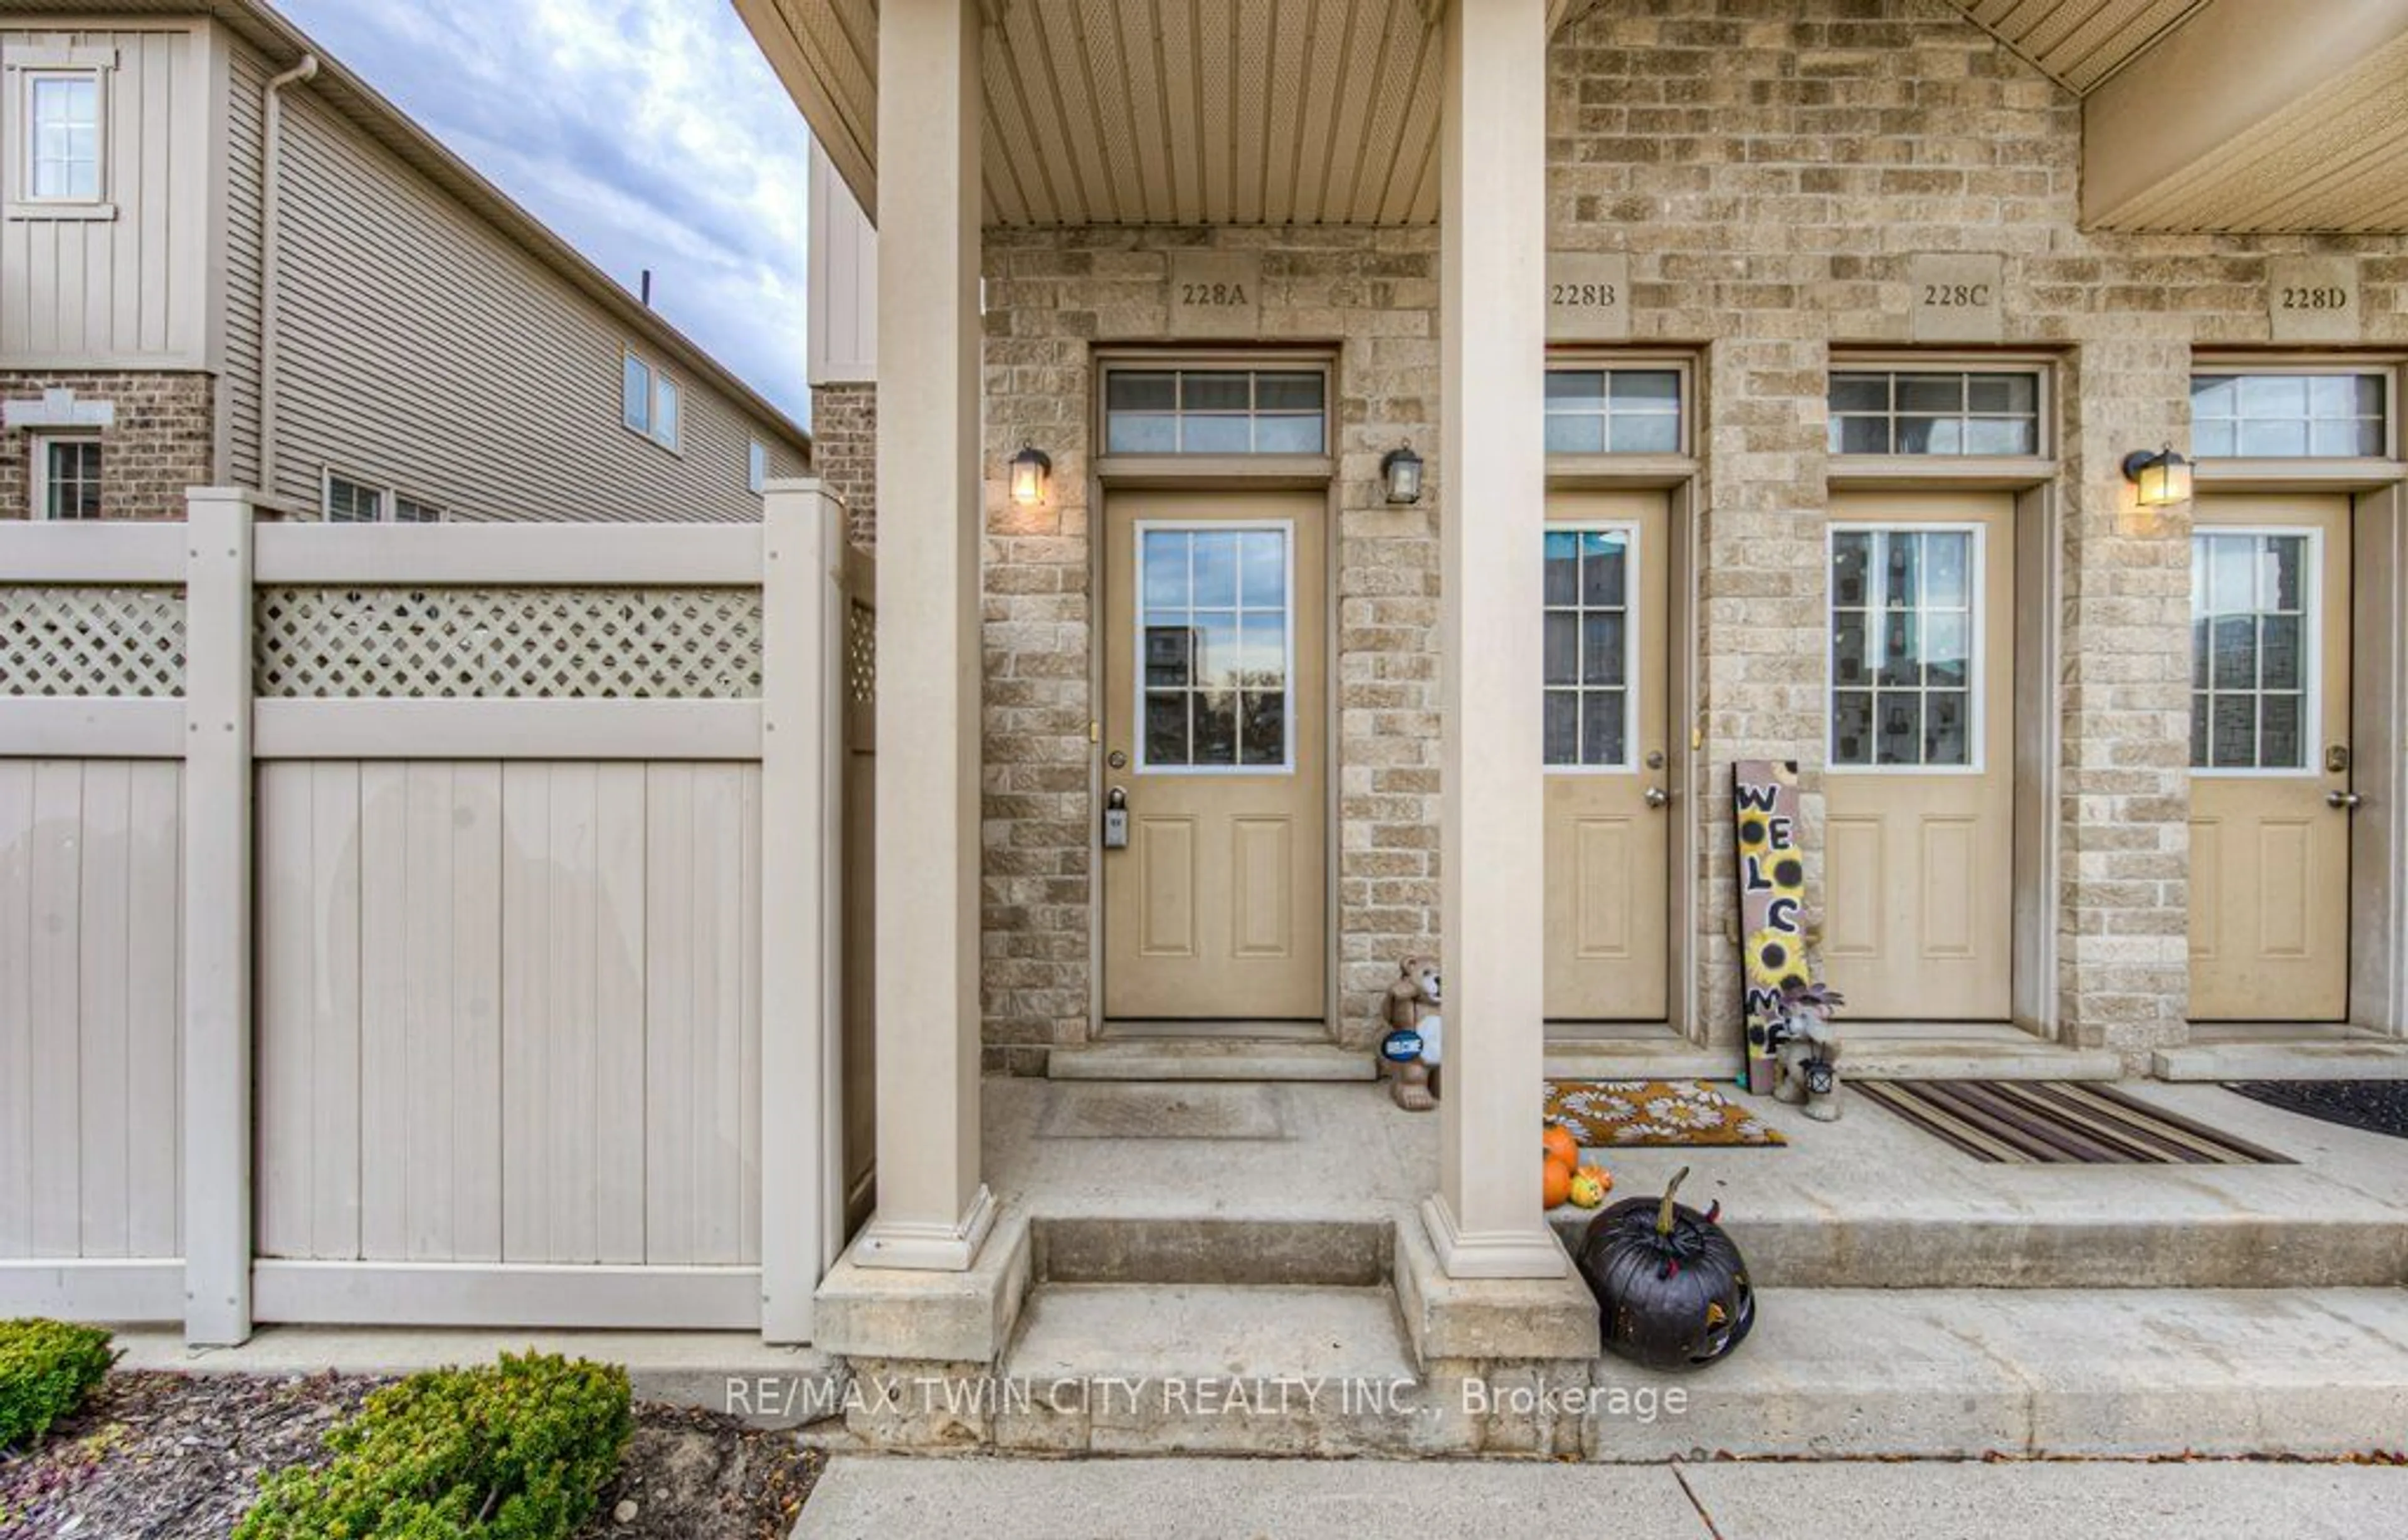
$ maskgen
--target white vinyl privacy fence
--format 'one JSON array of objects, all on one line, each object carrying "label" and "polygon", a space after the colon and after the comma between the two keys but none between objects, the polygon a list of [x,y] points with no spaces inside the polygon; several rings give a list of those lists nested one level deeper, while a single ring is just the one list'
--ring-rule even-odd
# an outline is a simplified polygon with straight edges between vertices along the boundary
[{"label": "white vinyl privacy fence", "polygon": [[842,1242],[866,1174],[844,1146],[845,722],[875,678],[859,648],[867,575],[845,563],[842,511],[811,482],[772,484],[761,526],[344,526],[261,523],[240,492],[195,492],[185,525],[0,525],[0,1312],[183,1321],[195,1343],[237,1343],[260,1321],[759,1329],[775,1341],[809,1340],[811,1292]]}]

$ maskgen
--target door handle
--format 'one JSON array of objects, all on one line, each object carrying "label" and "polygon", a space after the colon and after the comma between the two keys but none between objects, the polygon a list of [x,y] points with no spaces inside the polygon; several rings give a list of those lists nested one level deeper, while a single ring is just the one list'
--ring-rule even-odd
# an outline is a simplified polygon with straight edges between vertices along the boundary
[{"label": "door handle", "polygon": [[2360,793],[2335,790],[2328,791],[2325,796],[2326,804],[2332,808],[2345,810],[2355,809],[2362,805],[2364,798]]},{"label": "door handle", "polygon": [[1671,801],[1671,794],[1661,787],[1648,786],[1641,794],[1647,806],[1653,809],[1663,809]]}]

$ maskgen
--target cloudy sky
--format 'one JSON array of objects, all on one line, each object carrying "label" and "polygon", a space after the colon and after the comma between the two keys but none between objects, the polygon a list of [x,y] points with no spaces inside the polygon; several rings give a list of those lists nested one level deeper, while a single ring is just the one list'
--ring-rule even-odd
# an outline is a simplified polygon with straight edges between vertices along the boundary
[{"label": "cloudy sky", "polygon": [[807,148],[806,127],[727,0],[275,0],[294,23],[631,291],[643,268],[654,270],[654,307],[747,382],[800,421],[806,412],[803,304]]}]

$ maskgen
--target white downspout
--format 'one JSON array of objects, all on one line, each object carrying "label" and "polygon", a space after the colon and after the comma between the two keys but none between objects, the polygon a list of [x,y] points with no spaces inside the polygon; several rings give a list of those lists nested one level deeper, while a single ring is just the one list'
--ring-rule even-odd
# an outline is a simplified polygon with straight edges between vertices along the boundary
[{"label": "white downspout", "polygon": [[277,405],[279,364],[280,229],[282,93],[285,87],[315,78],[321,64],[313,52],[267,82],[263,93],[259,322],[258,489],[271,500],[278,495],[277,460],[278,449]]}]

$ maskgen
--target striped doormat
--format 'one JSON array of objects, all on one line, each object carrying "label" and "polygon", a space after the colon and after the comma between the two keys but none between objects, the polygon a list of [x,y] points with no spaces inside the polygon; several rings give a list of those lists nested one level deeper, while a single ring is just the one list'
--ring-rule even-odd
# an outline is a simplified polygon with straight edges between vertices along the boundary
[{"label": "striped doormat", "polygon": [[1881,1081],[1851,1080],[1851,1089],[1983,1162],[2003,1163],[2118,1164],[2294,1164],[2287,1157],[2242,1141],[2100,1083],[2050,1081]]}]

